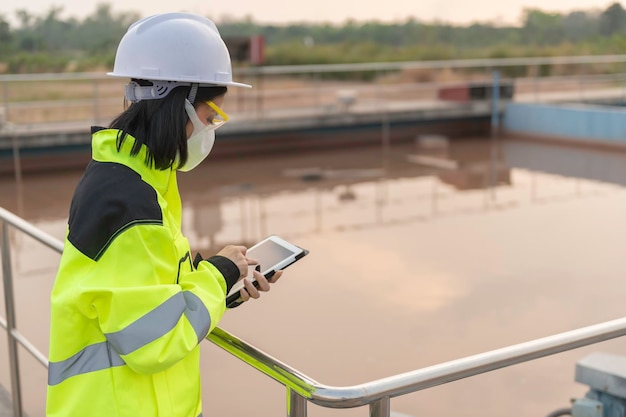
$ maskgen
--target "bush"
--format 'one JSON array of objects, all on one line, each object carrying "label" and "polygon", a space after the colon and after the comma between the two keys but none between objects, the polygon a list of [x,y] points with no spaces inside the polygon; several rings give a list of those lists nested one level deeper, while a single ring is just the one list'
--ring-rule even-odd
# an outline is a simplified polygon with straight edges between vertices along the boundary
[{"label": "bush", "polygon": [[39,53],[19,52],[7,58],[8,73],[36,73],[59,72],[64,72],[71,60],[70,57],[57,54]]}]

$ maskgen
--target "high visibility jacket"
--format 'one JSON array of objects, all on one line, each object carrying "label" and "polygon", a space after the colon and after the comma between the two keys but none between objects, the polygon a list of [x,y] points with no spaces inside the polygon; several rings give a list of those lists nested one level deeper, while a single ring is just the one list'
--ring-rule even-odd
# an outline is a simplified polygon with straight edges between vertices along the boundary
[{"label": "high visibility jacket", "polygon": [[196,417],[202,415],[199,364],[199,344],[217,324],[225,311],[225,294],[239,277],[239,270],[231,260],[219,256],[195,262],[191,258],[189,242],[181,233],[181,203],[174,169],[162,170],[148,168],[145,164],[146,147],[135,156],[129,155],[135,139],[128,136],[119,153],[116,148],[117,130],[105,129],[93,133],[92,159],[77,187],[71,205],[65,245],[51,297],[50,359],[46,412],[49,417],[71,416],[76,417]]}]

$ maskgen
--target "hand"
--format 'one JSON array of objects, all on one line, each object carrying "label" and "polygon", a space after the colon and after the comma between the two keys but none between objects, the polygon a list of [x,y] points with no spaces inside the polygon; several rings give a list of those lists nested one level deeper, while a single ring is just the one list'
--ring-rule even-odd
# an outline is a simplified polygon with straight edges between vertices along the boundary
[{"label": "hand", "polygon": [[272,277],[268,280],[258,271],[254,270],[253,275],[260,287],[256,288],[251,281],[244,277],[244,287],[240,291],[240,297],[243,302],[247,301],[251,298],[258,299],[260,296],[260,291],[266,292],[270,290],[270,283],[274,283],[281,277],[283,272],[282,270],[276,271]]},{"label": "hand", "polygon": [[240,278],[248,275],[248,266],[258,264],[258,260],[247,258],[246,256],[247,248],[243,246],[228,245],[218,252],[217,255],[225,257],[231,260],[238,267],[240,274]]}]

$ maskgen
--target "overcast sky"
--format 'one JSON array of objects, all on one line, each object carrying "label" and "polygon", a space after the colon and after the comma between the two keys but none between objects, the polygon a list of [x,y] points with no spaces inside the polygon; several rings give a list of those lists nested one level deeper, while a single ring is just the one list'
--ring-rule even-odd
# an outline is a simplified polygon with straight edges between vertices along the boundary
[{"label": "overcast sky", "polygon": [[[432,21],[436,20],[454,23],[488,22],[519,23],[524,8],[538,8],[547,12],[569,12],[575,10],[605,9],[615,1],[575,0],[377,0],[228,0],[219,2],[212,0],[175,0],[114,0],[103,3],[111,4],[114,12],[135,11],[143,16],[168,11],[185,11],[194,12],[208,16],[218,21],[225,16],[236,18],[251,16],[257,23],[320,22],[342,23],[349,19],[360,21],[377,19],[386,22],[404,20],[411,16],[422,21]],[[0,0],[0,13],[13,22],[16,9],[24,8],[37,15],[42,14],[53,6],[63,6],[62,18],[73,17],[82,18],[95,10],[95,2],[83,0]]]}]

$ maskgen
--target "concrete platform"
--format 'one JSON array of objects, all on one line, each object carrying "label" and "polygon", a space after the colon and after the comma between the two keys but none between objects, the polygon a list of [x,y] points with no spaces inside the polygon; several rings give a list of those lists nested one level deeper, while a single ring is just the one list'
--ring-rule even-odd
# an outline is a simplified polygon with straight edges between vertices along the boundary
[{"label": "concrete platform", "polygon": [[[348,108],[325,107],[284,109],[267,111],[260,115],[245,113],[234,113],[229,123],[219,130],[216,145],[212,152],[213,157],[274,152],[295,152],[313,149],[355,146],[381,143],[385,131],[390,142],[411,141],[419,134],[438,134],[449,136],[485,135],[489,133],[491,113],[489,104],[485,102],[405,101],[385,104],[384,108],[367,103],[355,105]],[[89,121],[78,123],[23,126],[14,125],[0,133],[0,174],[14,172],[14,154],[19,156],[20,170],[26,171],[85,166],[90,157],[90,144]]]}]

